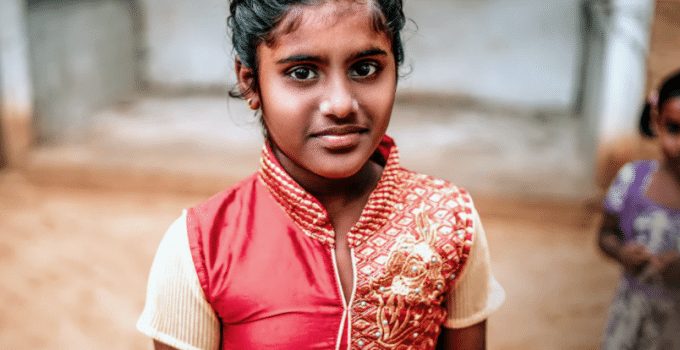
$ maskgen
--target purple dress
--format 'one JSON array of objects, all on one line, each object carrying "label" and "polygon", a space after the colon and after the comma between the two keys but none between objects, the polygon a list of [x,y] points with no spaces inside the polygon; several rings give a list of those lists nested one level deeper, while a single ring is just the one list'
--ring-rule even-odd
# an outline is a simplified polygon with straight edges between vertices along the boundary
[{"label": "purple dress", "polygon": [[[625,272],[609,311],[609,318],[601,349],[680,349],[680,290],[666,286],[659,275],[648,270],[636,276]],[[626,241],[636,241],[643,244],[655,254],[671,251],[680,251],[680,210],[661,206],[647,198],[646,193],[650,181],[659,166],[656,161],[646,160],[626,164],[618,173],[616,178],[610,187],[604,202],[604,208],[607,213],[618,216],[620,226]]]}]

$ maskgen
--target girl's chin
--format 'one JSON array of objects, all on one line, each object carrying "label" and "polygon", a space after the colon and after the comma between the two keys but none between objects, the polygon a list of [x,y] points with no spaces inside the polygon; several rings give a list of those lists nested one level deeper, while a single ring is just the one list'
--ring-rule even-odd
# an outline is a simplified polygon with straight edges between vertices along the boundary
[{"label": "girl's chin", "polygon": [[338,157],[334,160],[332,156],[331,159],[320,159],[317,164],[309,169],[318,176],[328,179],[335,180],[347,179],[357,174],[363,167],[367,161],[345,159],[344,157]]},{"label": "girl's chin", "polygon": [[331,180],[338,180],[347,179],[357,174],[361,167],[358,169],[315,169],[313,172],[317,175],[324,178]]}]

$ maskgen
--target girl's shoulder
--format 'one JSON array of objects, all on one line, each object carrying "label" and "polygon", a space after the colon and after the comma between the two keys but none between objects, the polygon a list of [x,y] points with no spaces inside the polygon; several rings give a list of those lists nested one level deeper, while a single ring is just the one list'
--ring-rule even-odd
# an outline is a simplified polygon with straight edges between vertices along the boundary
[{"label": "girl's shoulder", "polygon": [[644,159],[642,160],[638,160],[632,161],[627,164],[635,173],[637,177],[647,175],[655,171],[658,167],[658,161],[651,159]]},{"label": "girl's shoulder", "polygon": [[258,180],[257,172],[227,188],[213,195],[207,199],[187,209],[189,215],[210,220],[220,213],[232,207],[244,207],[252,198],[252,194],[256,192]]},{"label": "girl's shoulder", "polygon": [[456,185],[450,181],[432,176],[415,172],[407,169],[403,169],[405,181],[404,182],[404,191],[411,195],[417,195],[428,201],[438,202],[443,201],[454,201],[465,207],[474,208],[474,204],[470,193],[465,189]]},{"label": "girl's shoulder", "polygon": [[419,173],[404,169],[401,199],[397,204],[400,211],[418,211],[423,213],[443,227],[452,225],[452,229],[461,233],[465,238],[470,239],[477,226],[473,223],[479,219],[472,197],[468,191],[447,180]]},{"label": "girl's shoulder", "polygon": [[610,185],[610,187],[619,187],[624,186],[628,188],[634,185],[639,185],[651,174],[658,168],[658,162],[655,160],[635,160],[637,161],[632,161],[625,164],[619,169],[616,176]]},{"label": "girl's shoulder", "polygon": [[655,172],[658,166],[657,160],[637,160],[625,164],[619,169],[616,176],[611,183],[605,196],[604,205],[605,211],[611,214],[620,215],[626,203],[633,199],[641,197],[642,191],[649,179],[651,174]]},{"label": "girl's shoulder", "polygon": [[401,232],[417,232],[419,237],[430,243],[435,251],[439,252],[442,258],[451,261],[455,259],[458,263],[455,268],[454,277],[462,272],[474,244],[481,241],[484,234],[479,215],[475,207],[471,196],[468,191],[447,180],[403,169],[403,177],[401,198],[394,213],[391,225],[401,228]]}]

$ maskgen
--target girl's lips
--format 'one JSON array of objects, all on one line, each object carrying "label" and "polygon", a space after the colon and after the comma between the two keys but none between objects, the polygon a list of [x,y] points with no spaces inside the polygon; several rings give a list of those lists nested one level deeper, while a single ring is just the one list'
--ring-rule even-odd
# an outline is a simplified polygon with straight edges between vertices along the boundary
[{"label": "girl's lips", "polygon": [[321,140],[323,147],[330,150],[340,150],[352,148],[358,145],[360,141],[361,133],[348,133],[350,134],[336,135],[324,135],[318,136],[318,139]]},{"label": "girl's lips", "polygon": [[323,147],[330,150],[340,150],[352,148],[358,145],[361,140],[361,136],[366,133],[367,133],[368,129],[363,127],[352,125],[346,125],[344,126],[335,126],[324,129],[322,131],[311,134],[313,137],[321,141]]}]

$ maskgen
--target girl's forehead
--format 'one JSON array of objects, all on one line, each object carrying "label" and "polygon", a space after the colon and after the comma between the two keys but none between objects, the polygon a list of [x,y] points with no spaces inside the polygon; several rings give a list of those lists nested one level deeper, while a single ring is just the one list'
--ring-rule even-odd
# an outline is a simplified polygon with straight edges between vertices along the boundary
[{"label": "girl's forehead", "polygon": [[375,19],[375,8],[371,0],[358,1],[354,0],[326,0],[311,4],[303,4],[292,6],[283,18],[273,30],[268,41],[269,46],[274,46],[281,36],[301,34],[331,28],[343,21],[351,20],[356,22],[368,24],[372,25]]},{"label": "girl's forehead", "polygon": [[676,96],[669,99],[663,104],[662,109],[660,114],[663,120],[665,119],[680,123],[680,96]]}]

